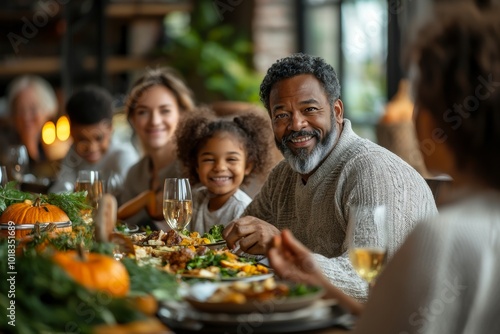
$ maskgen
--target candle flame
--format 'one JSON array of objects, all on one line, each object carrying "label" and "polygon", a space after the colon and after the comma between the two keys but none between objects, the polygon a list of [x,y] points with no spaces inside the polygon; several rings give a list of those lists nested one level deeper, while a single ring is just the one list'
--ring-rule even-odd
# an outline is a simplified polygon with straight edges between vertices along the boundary
[{"label": "candle flame", "polygon": [[50,121],[45,123],[42,129],[42,139],[45,144],[49,145],[53,143],[55,143],[54,142],[56,138],[56,127],[54,123]]},{"label": "candle flame", "polygon": [[70,125],[69,120],[67,116],[62,116],[57,120],[56,127],[56,132],[57,138],[61,141],[66,141],[70,136]]}]

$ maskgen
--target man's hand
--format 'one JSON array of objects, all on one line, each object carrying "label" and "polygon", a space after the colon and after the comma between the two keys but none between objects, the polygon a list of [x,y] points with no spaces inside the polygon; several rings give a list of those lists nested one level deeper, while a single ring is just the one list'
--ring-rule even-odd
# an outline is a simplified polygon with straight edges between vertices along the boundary
[{"label": "man's hand", "polygon": [[239,246],[242,251],[251,254],[266,254],[267,251],[271,243],[273,236],[280,234],[280,231],[274,226],[264,221],[252,216],[247,216],[235,220],[226,227],[223,232],[223,236],[226,241],[228,246],[230,249],[234,248],[236,243],[239,241]]}]

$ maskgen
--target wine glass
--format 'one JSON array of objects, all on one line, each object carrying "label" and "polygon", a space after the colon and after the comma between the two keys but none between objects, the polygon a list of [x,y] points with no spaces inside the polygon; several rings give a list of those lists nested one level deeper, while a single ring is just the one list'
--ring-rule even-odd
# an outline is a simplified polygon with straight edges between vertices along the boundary
[{"label": "wine glass", "polygon": [[9,169],[10,175],[13,179],[19,183],[23,181],[24,174],[26,173],[29,166],[29,158],[27,150],[24,145],[10,145],[7,150],[7,158],[6,162]]},{"label": "wine glass", "polygon": [[7,186],[8,180],[7,170],[5,166],[0,166],[0,185],[3,187]]},{"label": "wine glass", "polygon": [[114,196],[117,197],[121,191],[122,190],[124,181],[121,175],[115,172],[111,171],[110,171],[105,179],[105,192]]},{"label": "wine glass", "polygon": [[169,226],[178,233],[179,233],[190,223],[192,215],[192,202],[191,187],[187,178],[165,178],[164,189],[163,214],[166,221]]},{"label": "wine glass", "polygon": [[75,186],[75,191],[79,192],[82,191],[87,191],[87,203],[95,210],[97,209],[99,201],[103,194],[103,184],[98,171],[88,170],[79,170],[78,175]]},{"label": "wine glass", "polygon": [[[372,288],[378,275],[382,270],[386,261],[388,241],[388,224],[386,218],[385,205],[379,205],[377,206],[361,206],[351,207],[350,211],[348,232],[349,248],[349,258],[357,274],[369,284],[370,289]],[[364,237],[360,238],[361,233]]]}]

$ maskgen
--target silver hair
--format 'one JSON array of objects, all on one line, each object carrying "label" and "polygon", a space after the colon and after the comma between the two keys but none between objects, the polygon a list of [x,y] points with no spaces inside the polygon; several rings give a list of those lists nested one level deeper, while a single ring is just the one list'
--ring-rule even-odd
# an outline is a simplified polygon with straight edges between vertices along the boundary
[{"label": "silver hair", "polygon": [[13,80],[9,85],[7,89],[8,109],[11,116],[15,113],[14,107],[13,105],[17,97],[21,91],[29,87],[33,87],[41,102],[44,107],[43,109],[49,117],[55,117],[58,111],[58,102],[54,91],[51,85],[44,79],[38,76],[32,75],[24,75]]}]

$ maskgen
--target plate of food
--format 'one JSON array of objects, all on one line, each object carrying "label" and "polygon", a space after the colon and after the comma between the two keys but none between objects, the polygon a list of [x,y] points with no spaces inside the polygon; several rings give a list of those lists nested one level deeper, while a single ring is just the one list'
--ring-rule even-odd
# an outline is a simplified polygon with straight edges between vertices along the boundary
[{"label": "plate of food", "polygon": [[255,312],[262,313],[289,312],[308,307],[323,297],[324,291],[322,288],[308,285],[277,281],[272,277],[261,281],[247,282],[217,283],[211,282],[199,283],[191,286],[185,299],[192,307],[199,311],[210,313],[250,313]]},{"label": "plate of food", "polygon": [[[169,267],[177,271],[174,272],[185,278],[206,278],[215,280],[230,281],[251,281],[262,280],[273,276],[273,272],[267,267],[253,259],[245,258],[232,253],[228,249],[216,250],[206,248],[204,249],[197,249],[195,255],[188,259],[187,256],[178,256],[173,254],[169,254],[166,259]],[[178,260],[184,261],[180,264]]]},{"label": "plate of food", "polygon": [[146,235],[139,238],[136,238],[135,243],[141,246],[152,246],[150,247],[166,246],[170,247],[175,246],[188,246],[199,247],[204,246],[213,249],[217,249],[225,247],[226,243],[222,236],[222,232],[225,226],[221,224],[219,225],[215,225],[210,228],[209,232],[202,234],[198,232],[191,232],[187,230],[184,230],[180,233],[170,230],[166,232],[161,230],[159,231],[155,231],[146,236]]},{"label": "plate of food", "polygon": [[135,224],[127,224],[126,222],[122,221],[117,221],[115,226],[114,231],[119,233],[126,234],[133,234],[139,232],[139,226]]}]

